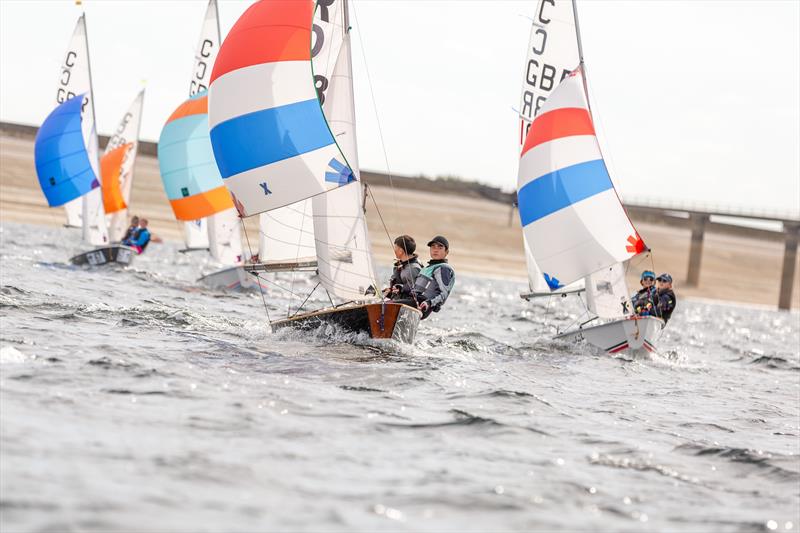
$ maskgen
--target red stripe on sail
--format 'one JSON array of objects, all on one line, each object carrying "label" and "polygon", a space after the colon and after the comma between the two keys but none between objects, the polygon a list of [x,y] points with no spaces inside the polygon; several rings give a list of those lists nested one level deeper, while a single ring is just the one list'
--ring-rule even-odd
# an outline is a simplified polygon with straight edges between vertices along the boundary
[{"label": "red stripe on sail", "polygon": [[595,135],[591,116],[586,108],[559,108],[536,117],[529,130],[521,155],[538,145],[560,138],[582,135]]},{"label": "red stripe on sail", "polygon": [[239,19],[233,27],[221,47],[213,68],[210,82],[229,72],[253,65],[282,61],[311,60],[311,30],[315,3],[311,0],[261,0],[249,8]]}]

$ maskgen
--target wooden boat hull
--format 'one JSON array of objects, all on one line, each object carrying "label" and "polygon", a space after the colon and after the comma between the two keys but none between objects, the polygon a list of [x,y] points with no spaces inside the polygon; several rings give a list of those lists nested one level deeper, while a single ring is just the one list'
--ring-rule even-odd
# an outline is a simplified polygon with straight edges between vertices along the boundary
[{"label": "wooden boat hull", "polygon": [[134,257],[138,254],[135,249],[122,245],[110,245],[86,252],[73,256],[70,260],[71,264],[79,265],[100,266],[112,264],[117,264],[126,266],[132,263]]},{"label": "wooden boat hull", "polygon": [[229,291],[248,291],[265,290],[266,286],[260,283],[257,277],[252,275],[247,272],[240,266],[233,266],[213,272],[198,279],[198,283],[202,284],[211,289]]},{"label": "wooden boat hull", "polygon": [[557,335],[556,339],[584,341],[610,354],[618,353],[628,350],[636,351],[644,349],[649,352],[655,351],[655,343],[665,325],[662,319],[656,317],[646,316],[642,317],[633,316],[594,326],[587,327]]},{"label": "wooden boat hull", "polygon": [[313,330],[323,325],[331,324],[343,330],[358,333],[366,333],[373,339],[390,339],[406,343],[412,343],[414,339],[422,314],[419,310],[406,305],[391,302],[379,303],[357,304],[325,309],[292,317],[271,323],[273,331],[289,327],[304,330]]}]

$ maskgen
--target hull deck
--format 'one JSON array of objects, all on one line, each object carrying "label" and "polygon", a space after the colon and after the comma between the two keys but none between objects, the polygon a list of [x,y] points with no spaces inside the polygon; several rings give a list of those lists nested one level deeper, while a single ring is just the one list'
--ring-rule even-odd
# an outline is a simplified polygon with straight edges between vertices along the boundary
[{"label": "hull deck", "polygon": [[579,341],[583,340],[595,347],[611,354],[629,350],[635,351],[642,349],[651,352],[655,351],[655,343],[664,327],[664,322],[661,318],[646,316],[633,316],[605,323],[567,332],[556,336],[556,339]]},{"label": "hull deck", "polygon": [[272,327],[273,331],[289,327],[304,330],[312,330],[326,324],[331,324],[344,330],[356,333],[366,333],[373,339],[391,339],[401,342],[412,343],[414,339],[422,314],[419,310],[406,305],[390,302],[380,303],[358,304],[324,309],[273,322]]},{"label": "hull deck", "polygon": [[79,265],[100,266],[110,264],[130,265],[137,253],[135,249],[122,245],[110,245],[86,252],[73,256],[70,260],[71,264]]}]

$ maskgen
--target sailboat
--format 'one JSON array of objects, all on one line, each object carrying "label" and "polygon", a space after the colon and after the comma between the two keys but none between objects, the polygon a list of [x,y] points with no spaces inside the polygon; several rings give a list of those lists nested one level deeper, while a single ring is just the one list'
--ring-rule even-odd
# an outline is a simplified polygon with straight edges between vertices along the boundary
[{"label": "sailboat", "polygon": [[96,265],[114,261],[126,264],[133,258],[132,250],[119,246],[110,245],[107,229],[100,184],[97,134],[85,14],[78,18],[69,46],[62,62],[55,98],[56,107],[45,120],[37,133],[35,144],[35,164],[40,185],[50,207],[64,206],[67,217],[67,226],[80,226],[82,230],[82,242],[99,247],[72,258],[72,263]]},{"label": "sailboat", "polygon": [[[558,334],[556,338],[568,340],[582,340],[609,353],[642,349],[654,351],[654,343],[664,326],[663,320],[650,316],[634,316],[630,309],[630,298],[625,281],[624,263],[648,249],[625,212],[613,185],[596,136],[593,116],[590,108],[575,0],[571,2],[572,14],[578,51],[578,65],[565,76],[538,109],[526,134],[519,165],[518,188],[519,212],[527,244],[544,281],[552,292],[557,292],[568,284],[584,279],[587,309],[591,317],[575,329]],[[541,2],[539,12],[540,19],[546,5],[552,2]]]},{"label": "sailboat", "polygon": [[[227,288],[231,288],[227,280],[232,275],[247,282],[247,277],[236,272],[236,266],[242,263],[241,231],[237,212],[231,202],[224,202],[225,208],[218,208],[223,204],[215,204],[214,208],[203,208],[191,210],[175,211],[176,218],[182,222],[185,246],[182,252],[199,251],[208,251],[216,262],[226,266],[222,269],[198,280],[212,286],[220,280]],[[201,174],[199,169],[193,170],[194,176],[185,176],[183,182],[197,180],[198,192],[207,192],[222,186],[219,174],[214,165],[208,137],[207,122],[205,118],[206,99],[212,68],[217,56],[221,42],[218,9],[216,0],[209,0],[194,55],[189,90],[190,101],[182,103],[183,107],[196,96],[192,109],[198,112],[192,120],[196,121],[203,117],[192,129],[193,142],[198,143],[198,136],[204,135],[206,140],[202,141],[202,154],[188,146],[180,149],[189,157],[199,156],[202,172],[211,171],[208,175]],[[162,174],[169,199],[174,208],[173,200],[184,197],[175,194],[185,194],[167,184],[173,181]],[[178,170],[175,164],[182,165],[173,160],[165,164],[172,171]],[[161,150],[159,150],[159,160],[163,172],[165,165],[161,161]],[[202,122],[205,132],[199,129]],[[210,160],[212,165],[205,165]]]},{"label": "sailboat", "polygon": [[[333,323],[346,330],[365,333],[374,338],[390,338],[406,342],[412,342],[422,313],[415,308],[379,299],[371,249],[364,218],[358,165],[348,15],[345,0],[327,1],[315,8],[314,1],[262,0],[252,5],[237,21],[222,46],[213,70],[209,95],[209,124],[215,159],[241,217],[269,213],[311,198],[314,246],[319,283],[331,299],[343,302],[330,308],[301,313],[302,307],[287,318],[270,322],[273,330],[289,327],[307,329]],[[244,265],[246,270],[260,270],[260,265]]]}]

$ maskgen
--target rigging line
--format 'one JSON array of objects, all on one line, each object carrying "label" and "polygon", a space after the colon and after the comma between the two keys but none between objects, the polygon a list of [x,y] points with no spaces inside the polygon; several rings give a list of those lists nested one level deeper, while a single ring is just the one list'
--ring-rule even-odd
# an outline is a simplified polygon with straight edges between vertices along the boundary
[{"label": "rigging line", "polygon": [[[300,257],[301,245],[307,216],[306,211],[313,206],[310,200],[303,200],[303,208],[300,229],[297,236],[295,263],[299,262]],[[297,271],[293,270],[291,278],[291,294],[294,294],[294,287]],[[287,317],[289,314],[291,309],[292,299],[291,297],[287,311]],[[294,314],[296,315],[302,307],[305,302],[305,300]]]},{"label": "rigging line", "polygon": [[[260,281],[260,276],[256,274],[256,281],[259,286],[259,291],[268,321],[271,324],[271,319],[269,315],[268,307],[265,299],[264,292],[261,288]],[[244,234],[250,256],[252,258],[253,255],[249,237],[245,225],[244,218],[240,216],[239,218],[242,230]]]},{"label": "rigging line", "polygon": [[[365,49],[361,35],[361,32],[358,32],[359,43],[368,83],[377,125],[382,149],[387,172],[387,176],[391,187],[395,211],[399,213],[397,197],[396,191],[393,182],[392,173],[390,168],[379,114],[375,97],[369,69],[366,57]],[[356,25],[360,27],[358,20],[358,16],[355,7],[355,1],[352,4]],[[375,202],[374,195],[373,196],[373,202]],[[384,229],[386,227],[384,222]],[[381,216],[382,224],[383,220]]]},{"label": "rigging line", "polygon": [[312,290],[306,297],[300,305],[296,311],[290,318],[292,318],[298,314],[302,309],[305,304],[319,286],[321,282],[318,282]]},{"label": "rigging line", "polygon": [[393,240],[392,240],[388,229],[386,225],[381,212],[370,186],[367,183],[367,190],[371,199],[372,199],[375,208],[390,244],[393,245]]}]

